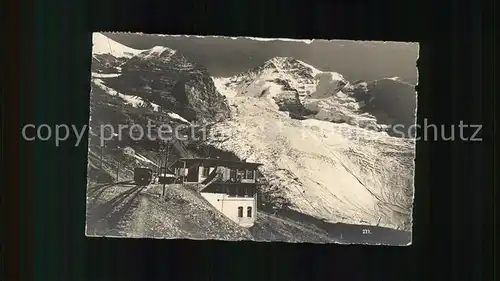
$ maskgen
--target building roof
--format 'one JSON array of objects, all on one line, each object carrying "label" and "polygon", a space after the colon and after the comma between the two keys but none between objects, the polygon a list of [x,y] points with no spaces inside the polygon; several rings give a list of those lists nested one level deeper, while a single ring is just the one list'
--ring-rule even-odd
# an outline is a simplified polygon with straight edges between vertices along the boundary
[{"label": "building roof", "polygon": [[196,163],[199,163],[200,165],[215,166],[223,166],[231,168],[249,168],[254,169],[264,164],[257,163],[229,160],[220,159],[206,158],[182,158],[178,160],[178,165],[177,163],[171,166],[174,167],[182,167],[182,162],[186,162],[188,165]]}]

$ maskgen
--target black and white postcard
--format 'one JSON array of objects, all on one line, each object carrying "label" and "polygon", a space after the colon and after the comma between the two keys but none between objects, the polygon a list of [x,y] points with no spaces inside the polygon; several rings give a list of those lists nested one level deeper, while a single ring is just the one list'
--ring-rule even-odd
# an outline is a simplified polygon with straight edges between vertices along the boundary
[{"label": "black and white postcard", "polygon": [[415,133],[418,43],[332,40],[303,40],[238,37],[136,34],[129,33],[93,33],[89,131],[86,235],[127,238],[183,239],[207,240],[360,244],[405,246],[411,244],[414,185]]}]

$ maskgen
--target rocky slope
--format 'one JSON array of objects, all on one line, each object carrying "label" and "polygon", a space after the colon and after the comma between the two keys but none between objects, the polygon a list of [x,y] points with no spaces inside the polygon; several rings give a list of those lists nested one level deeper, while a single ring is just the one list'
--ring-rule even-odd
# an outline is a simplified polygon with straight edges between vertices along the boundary
[{"label": "rocky slope", "polygon": [[128,183],[122,183],[112,186],[107,185],[94,187],[89,191],[87,202],[87,214],[86,235],[91,236],[108,236],[136,238],[187,239],[200,239],[272,241],[321,243],[342,242],[341,235],[334,233],[330,234],[325,230],[311,222],[294,220],[281,215],[260,212],[255,226],[249,229],[240,227],[232,221],[213,208],[199,193],[185,186],[177,185],[168,186],[165,197],[161,199],[162,187],[158,185],[152,185],[148,187],[138,187]]},{"label": "rocky slope", "polygon": [[409,233],[378,227],[370,227],[371,235],[364,235],[362,230],[368,227],[360,225],[332,224],[289,210],[284,212],[268,212],[260,209],[255,225],[250,228],[242,228],[216,210],[197,192],[188,186],[178,185],[170,185],[166,190],[166,195],[161,197],[162,185],[137,186],[129,182],[122,182],[117,184],[98,185],[90,188],[88,192],[86,234],[90,236],[105,236],[137,238],[184,239],[247,240],[270,242],[345,243],[357,243],[407,245],[411,238]]},{"label": "rocky slope", "polygon": [[414,143],[408,139],[391,137],[386,132],[388,125],[380,122],[372,112],[376,105],[377,96],[370,92],[372,84],[361,81],[350,83],[337,73],[322,72],[303,62],[290,58],[274,58],[262,66],[234,77],[214,79],[221,92],[225,93],[233,107],[233,119],[217,124],[210,131],[210,143],[218,148],[234,152],[239,158],[263,163],[261,171],[270,183],[262,189],[272,198],[283,198],[282,203],[297,211],[332,222],[381,225],[402,229],[410,229],[413,188]]},{"label": "rocky slope", "polygon": [[221,149],[232,151],[242,159],[263,163],[261,171],[270,184],[262,188],[272,197],[286,198],[285,203],[297,211],[333,222],[376,224],[402,228],[410,222],[413,186],[413,144],[408,140],[390,137],[382,132],[375,132],[345,124],[339,124],[311,119],[305,120],[294,120],[273,108],[269,101],[248,97],[234,97],[233,102],[237,107],[237,113],[232,120],[216,124],[210,131],[209,140],[211,144]]}]

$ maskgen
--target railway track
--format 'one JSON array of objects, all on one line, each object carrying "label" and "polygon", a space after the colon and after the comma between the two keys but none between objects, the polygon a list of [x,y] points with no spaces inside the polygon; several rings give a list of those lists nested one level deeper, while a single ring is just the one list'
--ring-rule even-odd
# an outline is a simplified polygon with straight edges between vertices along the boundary
[{"label": "railway track", "polygon": [[121,222],[126,219],[127,214],[135,207],[138,205],[138,201],[140,194],[146,187],[145,185],[136,185],[131,181],[116,183],[105,185],[101,185],[92,191],[89,195],[89,201],[87,207],[87,235],[118,235]]}]

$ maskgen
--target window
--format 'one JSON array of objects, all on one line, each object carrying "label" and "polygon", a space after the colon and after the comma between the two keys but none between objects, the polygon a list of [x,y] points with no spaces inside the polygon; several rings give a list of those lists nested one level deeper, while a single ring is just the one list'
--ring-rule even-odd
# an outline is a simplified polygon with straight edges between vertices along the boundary
[{"label": "window", "polygon": [[252,207],[247,207],[247,217],[252,217]]},{"label": "window", "polygon": [[238,217],[243,217],[243,207],[239,206],[241,207],[238,207]]},{"label": "window", "polygon": [[237,176],[236,180],[237,182],[241,182],[242,181],[240,180],[245,178],[245,171],[243,170],[237,170]]},{"label": "window", "polygon": [[202,167],[202,176],[204,177],[208,177],[209,173],[209,171],[210,167]]},{"label": "window", "polygon": [[236,180],[237,174],[236,170],[232,169],[230,171],[230,180],[233,182],[237,181]]},{"label": "window", "polygon": [[246,179],[250,179],[250,180],[254,179],[254,170],[247,170],[246,173]]}]

